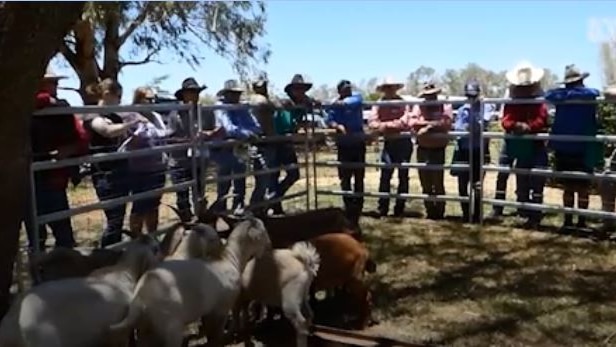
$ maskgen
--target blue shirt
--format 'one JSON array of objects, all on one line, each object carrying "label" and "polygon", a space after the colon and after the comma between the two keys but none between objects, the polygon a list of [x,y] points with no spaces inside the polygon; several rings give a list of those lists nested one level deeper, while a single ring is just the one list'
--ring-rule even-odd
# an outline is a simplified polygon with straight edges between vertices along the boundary
[{"label": "blue shirt", "polygon": [[[261,134],[261,128],[257,120],[248,109],[236,110],[221,110],[219,109],[214,111],[215,119],[215,127],[223,127],[226,137],[230,138],[243,140],[253,136]],[[217,105],[224,104],[221,102],[216,102]]]},{"label": "blue shirt", "polygon": [[[550,134],[564,135],[593,136],[597,134],[598,124],[596,117],[597,109],[597,104],[558,104],[558,102],[576,100],[595,100],[601,94],[597,89],[581,87],[550,89],[545,95],[545,99],[550,102],[555,104],[555,114]],[[571,142],[552,140],[549,143],[549,147],[556,151],[573,154],[582,154],[586,152],[588,142]]]},{"label": "blue shirt", "polygon": [[[356,93],[343,99],[344,105],[334,106],[327,111],[327,115],[325,120],[328,126],[330,126],[335,123],[344,126],[347,134],[355,134],[364,133],[363,108],[363,99],[360,93]],[[342,135],[338,137],[338,144],[350,144],[362,142],[365,140],[360,137],[350,137]]]},{"label": "blue shirt", "polygon": [[[481,103],[474,108],[471,104],[465,104],[458,109],[456,119],[454,125],[454,131],[468,131],[470,136],[466,137],[458,138],[458,147],[464,149],[468,149],[470,145],[469,137],[472,137],[473,139],[473,148],[479,148],[480,144],[480,140],[481,122],[483,122],[484,128],[490,120],[495,109],[495,105]],[[486,143],[487,139],[483,142]]]}]

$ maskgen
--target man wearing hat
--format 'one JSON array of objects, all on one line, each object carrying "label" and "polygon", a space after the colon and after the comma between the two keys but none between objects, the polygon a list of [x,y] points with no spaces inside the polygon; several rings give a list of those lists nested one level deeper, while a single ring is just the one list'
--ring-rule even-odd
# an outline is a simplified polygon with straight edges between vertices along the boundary
[{"label": "man wearing hat", "polygon": [[[443,165],[445,161],[445,150],[450,140],[446,137],[432,136],[434,134],[447,134],[451,127],[453,110],[451,104],[442,104],[440,105],[415,105],[411,112],[409,125],[417,135],[417,161],[429,165]],[[419,169],[419,176],[422,187],[423,194],[434,195],[445,195],[444,178],[444,169],[433,170]],[[446,204],[445,201],[431,201],[425,200],[424,203],[428,219],[441,220],[444,216]],[[436,101],[442,89],[437,87],[434,82],[426,82],[418,96],[424,98],[425,101]]]},{"label": "man wearing hat", "polygon": [[[221,129],[221,138],[245,141],[253,140],[261,136],[261,128],[255,117],[245,108],[243,109],[218,109],[214,111],[216,127]],[[211,150],[218,167],[217,176],[221,177],[246,173],[246,164],[234,152],[233,148],[227,146]],[[244,90],[237,80],[227,80],[218,94],[221,98],[216,105],[238,105],[242,94]],[[232,210],[239,211],[244,208],[245,200],[246,177],[233,179],[233,190],[234,194]],[[217,201],[214,210],[221,212],[226,210],[226,202],[225,198],[228,194],[231,187],[231,180],[217,182]],[[262,198],[267,187],[267,181],[270,175],[257,175],[251,203],[256,202],[257,198]]]},{"label": "man wearing hat", "polygon": [[474,202],[472,214],[469,212],[469,202],[461,202],[461,206],[463,213],[463,220],[475,223],[479,222],[481,203],[481,193],[479,185],[483,179],[480,175],[480,169],[482,162],[480,154],[482,145],[484,150],[484,154],[483,163],[489,162],[489,146],[488,140],[481,141],[481,133],[491,118],[491,105],[483,103],[480,97],[481,89],[479,84],[476,80],[471,80],[464,85],[464,92],[469,102],[459,108],[454,126],[454,131],[468,132],[468,136],[464,137],[458,138],[452,161],[455,164],[464,164],[469,165],[472,172],[472,180],[469,169],[452,169],[451,174],[458,177],[458,191],[460,196],[469,197],[469,185],[474,194]]},{"label": "man wearing hat", "polygon": [[[363,125],[363,109],[362,105],[363,101],[361,94],[357,93],[352,93],[352,85],[350,81],[346,80],[341,80],[337,85],[337,89],[339,97],[332,101],[332,108],[328,109],[326,120],[327,125],[338,133],[336,140],[338,153],[338,161],[343,164],[352,163],[365,163],[366,147]],[[364,185],[365,167],[352,168],[338,167],[338,173],[342,190],[357,193],[364,193]],[[347,215],[349,219],[355,226],[359,226],[359,220],[363,207],[363,197],[344,197],[343,199]],[[353,185],[350,183],[353,179]]]},{"label": "man wearing hat", "polygon": [[[295,74],[289,83],[285,86],[284,91],[289,98],[281,101],[284,108],[280,110],[276,113],[275,120],[275,128],[278,135],[296,134],[299,124],[305,121],[308,112],[312,112],[314,107],[319,102],[305,94],[313,87],[312,83],[307,82],[301,74]],[[276,142],[274,159],[276,166],[287,166],[298,163],[297,156],[293,142]],[[286,193],[300,178],[300,173],[298,168],[287,169],[285,178],[280,181],[280,172],[273,174],[276,186],[276,191],[273,198],[282,198]],[[284,214],[281,202],[271,205],[275,214]]]},{"label": "man wearing hat", "polygon": [[[369,128],[375,133],[381,135],[395,135],[408,130],[408,116],[411,108],[407,105],[375,106],[372,108],[368,124]],[[381,154],[381,162],[385,164],[398,164],[410,162],[413,150],[413,143],[411,138],[389,138],[385,137],[384,144]],[[390,77],[385,77],[377,86],[376,91],[382,94],[378,100],[379,102],[388,101],[403,101],[402,97],[397,92],[404,87],[404,84],[397,81]],[[379,192],[386,193],[391,193],[391,180],[394,172],[394,168],[381,168],[381,172],[379,186]],[[409,190],[409,170],[406,168],[398,168],[398,181],[397,194],[408,194]],[[378,216],[384,217],[388,215],[390,202],[390,198],[380,198],[378,202]],[[395,203],[393,216],[400,217],[404,214],[406,199],[398,198]]]},{"label": "man wearing hat", "polygon": [[[58,115],[33,116],[31,126],[31,148],[34,161],[45,161],[53,159],[59,160],[79,155],[87,152],[88,145],[87,138],[80,121],[72,114],[62,114]],[[42,215],[70,209],[66,190],[74,168],[60,168],[42,171],[35,173],[35,191],[37,214]],[[58,82],[67,77],[55,75],[49,68],[39,83],[39,88],[36,94],[36,109],[39,110],[51,107],[70,107],[67,101],[57,98]],[[56,242],[56,247],[74,248],[75,243],[70,217],[60,220],[48,223]],[[47,233],[45,224],[38,227],[39,237],[39,249],[44,250]],[[26,222],[30,247],[34,247],[34,228],[30,221]]]},{"label": "man wearing hat", "polygon": [[[192,162],[191,156],[198,154],[187,151],[171,151],[169,155],[170,176],[173,184],[179,184],[193,179]],[[197,133],[197,129],[190,129],[190,112],[187,110],[170,113],[168,123],[169,131],[172,137],[178,141],[188,141]],[[181,87],[174,93],[175,97],[183,103],[192,106],[195,116],[199,100],[199,94],[208,87],[201,85],[192,77],[188,77],[182,82]],[[189,189],[181,190],[176,193],[176,204],[181,217],[184,221],[188,221],[192,219],[191,203]],[[198,191],[192,191],[192,195],[196,195],[200,198],[203,196],[205,187],[202,180],[203,173],[200,172],[201,165],[197,167],[197,179]],[[197,126],[196,120],[193,125]]]},{"label": "man wearing hat", "polygon": [[[579,100],[583,101],[594,100],[600,95],[599,90],[585,87],[584,80],[590,73],[580,71],[574,64],[565,66],[563,87],[550,90],[545,94],[545,99],[555,105],[555,113],[550,134],[557,135],[573,135],[595,137],[598,131],[597,110],[597,104],[565,104],[561,102]],[[592,141],[584,142],[573,142],[550,140],[548,147],[554,151],[555,171],[592,173],[603,155],[601,149],[603,144]],[[558,180],[563,184],[563,206],[568,207],[574,207],[576,192],[578,200],[577,204],[579,209],[588,209],[589,199],[590,179],[563,178]],[[573,227],[573,214],[565,214],[563,229]],[[586,218],[578,215],[577,228],[586,228]]]},{"label": "man wearing hat", "polygon": [[[539,133],[547,129],[548,110],[545,104],[532,104],[506,104],[503,109],[502,128],[508,133],[516,135],[533,134]],[[547,167],[547,154],[544,141],[519,138],[505,139],[508,155],[515,163],[515,168],[522,169],[543,168]],[[513,98],[529,99],[541,96],[540,82],[544,74],[544,70],[533,66],[529,63],[520,63],[512,70],[506,73],[506,77],[510,85],[510,93]],[[516,174],[516,192],[517,202],[543,204],[543,191],[545,183],[545,177],[527,174]],[[520,216],[528,218],[524,226],[535,230],[539,225],[543,216],[540,211],[534,211],[523,209],[518,209]]]}]

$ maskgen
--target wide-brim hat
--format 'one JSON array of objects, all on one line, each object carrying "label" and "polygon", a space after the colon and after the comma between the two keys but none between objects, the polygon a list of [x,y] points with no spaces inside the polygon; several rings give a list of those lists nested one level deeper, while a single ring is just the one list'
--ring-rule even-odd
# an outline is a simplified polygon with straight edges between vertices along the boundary
[{"label": "wide-brim hat", "polygon": [[217,95],[222,95],[226,93],[243,93],[244,89],[238,81],[233,79],[228,80],[223,83],[223,88],[218,91]]},{"label": "wide-brim hat", "polygon": [[435,82],[425,82],[423,87],[421,91],[418,93],[418,97],[420,97],[428,95],[432,95],[441,93],[442,89],[443,88],[436,86]]},{"label": "wide-brim hat", "polygon": [[262,76],[260,77],[259,77],[253,82],[252,83],[252,87],[255,88],[261,88],[267,86],[268,82],[267,78],[266,78]]},{"label": "wide-brim hat", "polygon": [[583,80],[591,75],[587,72],[583,72],[577,68],[574,64],[570,64],[565,67],[564,77],[563,81],[558,82],[558,84],[568,84],[577,82]]},{"label": "wide-brim hat", "polygon": [[295,74],[291,80],[291,82],[286,85],[284,89],[284,91],[288,94],[291,88],[297,86],[299,86],[303,88],[305,92],[311,89],[313,85],[312,83],[306,82],[302,74]]},{"label": "wide-brim hat", "polygon": [[505,76],[507,80],[511,85],[518,86],[522,86],[531,85],[539,82],[543,77],[546,71],[542,68],[536,67],[528,62],[522,62],[517,64],[514,68],[509,71],[507,71]]},{"label": "wide-brim hat", "polygon": [[385,88],[387,87],[391,87],[395,88],[396,91],[402,89],[404,86],[404,84],[395,80],[395,79],[389,76],[383,78],[376,87],[376,91],[381,91]]},{"label": "wide-brim hat", "polygon": [[52,80],[57,81],[59,80],[68,78],[67,76],[59,75],[55,74],[53,70],[49,67],[47,67],[46,71],[43,76],[42,79],[45,80]]},{"label": "wide-brim hat", "polygon": [[207,88],[207,86],[198,84],[195,78],[191,77],[189,77],[184,80],[181,85],[181,88],[177,90],[174,94],[174,95],[177,99],[181,99],[182,97],[183,92],[186,91],[191,90],[196,91],[199,93]]}]

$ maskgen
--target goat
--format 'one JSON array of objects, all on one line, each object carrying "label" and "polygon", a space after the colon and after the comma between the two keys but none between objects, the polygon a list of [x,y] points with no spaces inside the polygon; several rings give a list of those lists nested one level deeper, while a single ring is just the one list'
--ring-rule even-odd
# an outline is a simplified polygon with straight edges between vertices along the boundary
[{"label": "goat", "polygon": [[259,256],[272,246],[262,221],[252,216],[236,225],[230,235],[220,260],[206,261],[199,259],[177,260],[166,260],[144,274],[135,288],[128,312],[122,320],[110,326],[110,333],[119,333],[137,325],[139,345],[150,346],[161,340],[166,347],[182,346],[184,325],[200,319],[204,322],[208,345],[221,346],[228,314],[232,308],[241,290],[241,276],[248,261],[255,256]]},{"label": "goat", "polygon": [[123,345],[128,337],[123,335],[122,342],[115,340],[118,336],[108,335],[107,327],[121,318],[129,306],[131,295],[138,278],[150,267],[159,261],[158,241],[148,236],[142,236],[134,243],[129,245],[116,265],[96,270],[86,278],[72,278],[47,282],[32,288],[13,304],[0,324],[0,347],[84,347],[108,345]]},{"label": "goat", "polygon": [[364,272],[376,272],[376,264],[370,259],[368,250],[358,241],[346,233],[341,233],[332,233],[326,234],[310,239],[320,256],[321,260],[319,271],[314,281],[313,291],[334,289],[340,287],[347,289],[358,307],[358,320],[356,326],[359,330],[366,327],[370,321],[371,301],[371,296],[363,281]]},{"label": "goat", "polygon": [[49,252],[34,258],[31,267],[39,273],[40,282],[37,284],[55,280],[78,277],[85,277],[95,270],[107,266],[115,265],[122,256],[122,251],[107,249],[93,249],[89,254],[85,254],[77,250],[68,248],[56,248]]},{"label": "goat", "polygon": [[[307,347],[307,340],[313,314],[308,302],[310,295],[310,288],[314,278],[317,274],[320,262],[319,254],[311,244],[306,242],[300,242],[293,245],[292,249],[278,249],[267,252],[262,256],[249,261],[242,275],[242,290],[234,311],[234,320],[239,327],[246,346],[250,343],[250,337],[245,331],[248,303],[253,300],[266,305],[282,308],[285,316],[294,326],[296,333],[296,343],[298,347]],[[240,322],[240,310],[242,315]]]}]

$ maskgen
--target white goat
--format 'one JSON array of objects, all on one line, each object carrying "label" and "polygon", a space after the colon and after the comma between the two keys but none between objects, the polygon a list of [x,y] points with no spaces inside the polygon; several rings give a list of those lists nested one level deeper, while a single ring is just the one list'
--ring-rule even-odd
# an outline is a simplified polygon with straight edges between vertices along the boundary
[{"label": "white goat", "polygon": [[158,263],[158,243],[152,237],[144,236],[128,247],[117,264],[109,267],[97,270],[88,277],[82,278],[73,278],[47,282],[32,288],[13,304],[11,308],[0,324],[0,347],[63,347],[124,346],[128,336],[108,335],[108,326],[122,318],[128,308],[133,290],[138,278],[150,267]]},{"label": "white goat", "polygon": [[[284,314],[292,323],[296,332],[296,341],[297,347],[307,347],[307,339],[313,314],[309,306],[310,287],[317,274],[320,263],[320,257],[315,247],[307,242],[298,242],[293,245],[291,249],[278,249],[267,252],[262,256],[249,261],[242,275],[242,290],[238,304],[234,310],[234,322],[239,325],[246,346],[250,344],[250,337],[245,330],[246,324],[248,303],[253,300],[263,304],[282,308]],[[239,317],[241,308],[243,317]]]},{"label": "white goat", "polygon": [[219,258],[224,247],[220,238],[216,230],[211,226],[203,224],[190,225],[190,229],[178,230],[181,236],[172,242],[177,244],[170,246],[170,254],[164,260],[198,259],[215,259]]},{"label": "white goat", "polygon": [[118,333],[138,325],[138,345],[152,346],[161,341],[165,347],[178,347],[182,345],[184,328],[187,324],[203,318],[209,346],[222,346],[225,325],[229,313],[236,301],[241,289],[241,275],[248,261],[255,256],[259,256],[272,245],[262,221],[250,216],[248,219],[236,225],[228,239],[220,260],[208,261],[197,259],[164,261],[155,268],[145,273],[137,284],[128,313],[124,319],[110,327],[111,333]]}]

